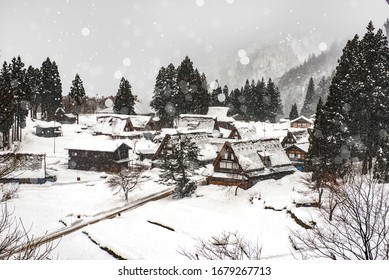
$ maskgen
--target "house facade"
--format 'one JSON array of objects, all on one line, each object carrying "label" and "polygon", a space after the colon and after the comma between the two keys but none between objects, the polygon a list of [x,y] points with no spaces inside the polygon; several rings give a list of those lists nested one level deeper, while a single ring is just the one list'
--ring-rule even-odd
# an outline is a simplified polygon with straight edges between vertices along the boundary
[{"label": "house facade", "polygon": [[293,173],[295,169],[283,149],[278,139],[272,138],[262,138],[264,139],[237,141],[238,142],[226,142],[213,162],[214,173],[206,179],[209,184],[223,185],[230,186],[237,186],[244,189],[248,189],[258,181],[273,178],[279,178],[285,175]]},{"label": "house facade", "polygon": [[312,128],[313,126],[313,121],[303,116],[301,116],[295,119],[290,121],[290,127],[295,128]]},{"label": "house facade", "polygon": [[287,134],[282,141],[281,144],[289,158],[293,164],[298,170],[303,171],[304,169],[304,164],[309,147],[309,136],[311,132],[311,128],[303,129],[299,129],[290,129]]},{"label": "house facade", "polygon": [[35,126],[36,130],[36,135],[42,137],[57,137],[62,136],[62,127],[60,123],[55,121],[50,121],[52,122],[41,122]]}]

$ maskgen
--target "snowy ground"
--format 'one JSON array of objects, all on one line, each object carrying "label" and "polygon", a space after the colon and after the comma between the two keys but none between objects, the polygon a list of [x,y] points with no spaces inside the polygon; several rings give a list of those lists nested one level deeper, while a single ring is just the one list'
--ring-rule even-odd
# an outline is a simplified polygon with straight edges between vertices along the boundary
[{"label": "snowy ground", "polygon": [[[278,180],[268,180],[260,182],[246,191],[240,189],[235,197],[234,189],[218,186],[199,186],[195,196],[180,200],[165,198],[124,213],[120,216],[91,225],[62,238],[55,252],[55,259],[110,259],[115,258],[99,247],[105,247],[118,256],[128,259],[175,259],[184,258],[179,252],[180,248],[192,249],[198,238],[206,239],[223,231],[238,232],[250,240],[261,245],[263,258],[286,259],[293,259],[292,248],[289,239],[290,230],[299,227],[287,212],[292,212],[304,221],[309,222],[313,208],[295,208],[293,201],[301,199],[306,190],[304,179],[308,174],[297,172]],[[8,205],[17,217],[21,217],[25,226],[31,229],[31,234],[37,236],[60,229],[102,212],[125,205],[121,198],[112,194],[105,184],[107,174],[99,172],[71,170],[67,169],[67,156],[66,145],[75,139],[86,141],[92,137],[106,137],[92,135],[90,129],[82,130],[81,126],[92,126],[95,121],[95,116],[81,116],[80,125],[62,125],[63,136],[55,139],[34,136],[34,122],[28,121],[21,147],[21,152],[45,152],[47,156],[47,169],[58,177],[57,182],[40,185],[26,184],[20,185],[18,197],[9,201]],[[150,194],[168,188],[158,182],[158,169],[147,171],[148,177],[137,190],[130,194],[130,200],[135,200]],[[266,136],[280,137],[285,131],[285,125],[266,124]],[[258,122],[257,127],[265,126]]]}]

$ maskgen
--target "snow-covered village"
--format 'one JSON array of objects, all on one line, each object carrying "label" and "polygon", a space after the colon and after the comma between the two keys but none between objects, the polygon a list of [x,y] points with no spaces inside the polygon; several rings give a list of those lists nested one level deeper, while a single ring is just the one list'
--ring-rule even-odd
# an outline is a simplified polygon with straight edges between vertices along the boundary
[{"label": "snow-covered village", "polygon": [[[0,11],[0,260],[323,260],[389,260],[389,87],[389,5],[384,1],[302,1],[304,5],[282,1],[191,1],[163,0],[159,1],[126,1],[121,8],[108,1],[40,1],[38,5],[22,1],[1,1]],[[342,15],[349,12],[350,22]],[[257,20],[242,19],[256,16]]]}]

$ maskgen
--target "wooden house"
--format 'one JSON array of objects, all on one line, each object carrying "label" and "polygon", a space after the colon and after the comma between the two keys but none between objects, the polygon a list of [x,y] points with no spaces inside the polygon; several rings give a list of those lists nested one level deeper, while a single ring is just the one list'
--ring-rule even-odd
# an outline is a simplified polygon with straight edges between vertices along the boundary
[{"label": "wooden house", "polygon": [[221,150],[213,162],[214,173],[207,178],[207,183],[211,184],[231,186],[238,186],[244,189],[248,189],[258,181],[271,178],[279,178],[287,174],[293,173],[295,169],[283,149],[278,139],[272,138],[263,138],[263,139],[239,141],[235,142],[226,142]]},{"label": "wooden house", "polygon": [[285,151],[292,163],[298,170],[303,171],[305,159],[306,159],[306,155],[308,152],[309,147],[309,143],[304,143],[302,144],[294,144],[285,148]]},{"label": "wooden house", "polygon": [[233,124],[235,120],[232,116],[227,116],[228,112],[230,109],[229,107],[216,107],[218,106],[212,107],[212,106],[208,108],[208,110],[207,115],[216,117],[216,122],[218,127],[223,129],[232,130],[234,126]]},{"label": "wooden house", "polygon": [[295,128],[312,128],[313,126],[313,121],[303,116],[301,116],[295,119],[290,121],[290,127]]},{"label": "wooden house", "polygon": [[76,123],[77,119],[77,118],[74,114],[68,113],[66,113],[64,108],[60,107],[55,112],[55,120],[62,124],[72,124]]},{"label": "wooden house", "polygon": [[[207,134],[208,133],[202,132],[189,132],[185,133],[180,133],[180,136],[189,138],[197,145],[200,150],[199,160],[205,163],[210,163],[214,160],[216,156],[216,152],[215,147],[211,144],[210,139]],[[173,145],[176,145],[178,141],[179,136],[176,132],[176,134],[166,134],[161,142],[152,159],[152,167],[156,167],[159,166],[159,162],[163,157],[165,155],[170,153],[171,155]]]},{"label": "wooden house", "polygon": [[42,137],[57,137],[62,136],[62,127],[60,123],[55,121],[47,122],[40,121],[36,126],[35,124],[36,131],[36,135]]},{"label": "wooden house", "polygon": [[282,141],[281,144],[285,150],[285,151],[292,163],[298,170],[303,171],[304,162],[309,148],[309,136],[311,132],[310,128],[306,129],[290,129],[287,134]]},{"label": "wooden house", "polygon": [[287,131],[287,135],[285,136],[281,142],[282,147],[285,148],[286,148],[293,145],[298,143],[301,144],[305,143],[309,143],[309,136],[311,132],[311,129],[307,128],[309,129],[290,129]]},{"label": "wooden house", "polygon": [[71,143],[65,148],[68,152],[68,168],[73,169],[97,171],[118,172],[123,168],[127,168],[130,161],[129,154],[130,147],[122,141],[96,138],[92,140],[82,141],[79,140]]}]

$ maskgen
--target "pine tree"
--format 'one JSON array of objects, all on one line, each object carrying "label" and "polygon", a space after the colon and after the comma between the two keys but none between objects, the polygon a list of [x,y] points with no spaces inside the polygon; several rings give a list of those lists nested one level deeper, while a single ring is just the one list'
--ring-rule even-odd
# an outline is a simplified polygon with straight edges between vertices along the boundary
[{"label": "pine tree", "polygon": [[389,38],[389,20],[388,18],[384,24],[384,26],[386,33],[386,37]]},{"label": "pine tree", "polygon": [[315,89],[315,85],[312,76],[309,81],[308,87],[307,90],[306,95],[302,109],[300,114],[309,118],[315,112],[315,108],[317,105]]},{"label": "pine tree", "polygon": [[192,97],[193,98],[187,100],[189,108],[189,112],[195,114],[205,114],[207,113],[210,102],[209,94],[208,91],[207,86],[204,86],[204,82],[206,83],[205,75],[203,73],[203,77],[202,77],[197,69],[195,69],[193,74],[192,83],[190,86],[190,93]]},{"label": "pine tree", "polygon": [[172,63],[167,68],[163,67],[160,70],[157,76],[155,85],[154,92],[151,103],[151,107],[156,110],[156,115],[160,118],[161,126],[164,127],[173,127],[173,122],[176,117],[178,113],[176,107],[175,99],[177,96],[178,90],[177,81],[177,71]]},{"label": "pine tree", "polygon": [[378,140],[381,133],[389,128],[389,78],[389,49],[386,37],[380,28],[375,34],[372,22],[369,22],[366,32],[360,43],[361,49],[363,56],[361,76],[359,82],[362,82],[363,86],[360,90],[361,99],[364,105],[367,110],[366,116],[361,120],[362,140],[365,146],[363,158],[363,173],[366,174],[372,167],[372,160],[376,155],[378,147]]},{"label": "pine tree", "polygon": [[129,82],[124,78],[122,78],[119,85],[119,88],[116,95],[114,104],[113,109],[115,113],[131,115],[135,115],[134,109],[135,99],[131,91],[131,86]]},{"label": "pine tree", "polygon": [[[289,114],[289,119],[292,120],[293,120],[299,117],[297,105],[298,104],[294,103],[291,108],[291,110]],[[320,101],[321,103],[321,98]]]},{"label": "pine tree", "polygon": [[230,115],[233,115],[240,114],[240,102],[242,94],[240,90],[238,89],[234,89],[230,94],[228,98],[228,102],[227,106],[231,109],[229,111]]},{"label": "pine tree", "polygon": [[222,106],[222,102],[219,99],[223,92],[221,86],[219,84],[218,80],[215,80],[215,82],[217,85],[217,87],[212,90],[210,104],[212,106]]},{"label": "pine tree", "polygon": [[60,107],[62,107],[62,85],[57,65],[54,60],[52,63],[48,57],[42,64],[41,70],[42,78],[42,96],[41,100],[42,118],[48,121],[54,120],[55,115],[55,111]]},{"label": "pine tree", "polygon": [[173,136],[170,138],[172,150],[171,153],[165,155],[162,159],[161,169],[163,170],[160,176],[162,181],[167,183],[171,182],[175,185],[174,196],[176,198],[190,197],[195,191],[197,187],[195,182],[190,180],[190,176],[193,175],[194,169],[204,166],[204,164],[198,160],[201,151],[191,139],[183,134],[177,134],[177,136]]},{"label": "pine tree", "polygon": [[193,93],[197,86],[194,80],[195,74],[192,62],[187,55],[181,63],[177,70],[177,79],[178,91],[177,95],[175,99],[175,106],[177,111],[177,115],[191,113],[193,102],[192,102],[194,98]]},{"label": "pine tree", "polygon": [[241,92],[242,94],[239,101],[240,101],[240,105],[239,110],[240,108],[240,113],[243,117],[245,121],[250,121],[252,117],[251,114],[253,113],[249,111],[249,107],[248,104],[252,97],[252,88],[250,83],[248,79],[247,79],[243,88]]},{"label": "pine tree", "polygon": [[10,130],[13,123],[13,119],[15,111],[14,102],[14,96],[11,90],[11,78],[10,69],[7,63],[8,62],[4,62],[1,70],[0,71],[0,131],[3,136],[3,149],[9,147],[11,143],[10,134]]},{"label": "pine tree", "polygon": [[278,121],[281,117],[283,114],[282,101],[281,103],[280,93],[278,89],[270,78],[269,79],[266,88],[266,94],[268,102],[267,106],[265,105],[267,108],[266,110],[268,119],[273,123]]},{"label": "pine tree", "polygon": [[10,67],[11,85],[11,90],[14,97],[15,114],[14,115],[14,122],[13,141],[22,141],[22,127],[24,127],[25,119],[27,115],[28,111],[27,101],[28,85],[26,79],[26,71],[24,67],[25,65],[21,59],[19,55],[17,58],[13,58],[9,66]]},{"label": "pine tree", "polygon": [[77,75],[76,73],[75,78],[72,82],[72,85],[70,89],[69,96],[71,98],[75,101],[76,105],[81,106],[82,100],[82,99],[86,94],[85,95],[85,90],[83,84],[83,82],[80,77],[78,73]]},{"label": "pine tree", "polygon": [[383,135],[380,139],[379,143],[379,147],[377,153],[376,161],[374,165],[374,178],[378,179],[380,183],[388,183],[389,181],[389,139],[388,135]]},{"label": "pine tree", "polygon": [[254,108],[254,117],[253,121],[265,121],[266,117],[265,106],[264,101],[264,97],[266,89],[266,84],[264,80],[264,78],[261,79],[263,80],[258,80],[256,86],[255,84],[253,95],[253,99],[249,104],[253,103],[251,104]]},{"label": "pine tree", "polygon": [[26,73],[26,77],[28,86],[29,94],[28,92],[29,97],[28,99],[30,102],[31,117],[35,118],[36,120],[37,116],[37,112],[39,107],[41,103],[42,83],[42,76],[39,68],[35,68],[31,66],[29,66]]}]

